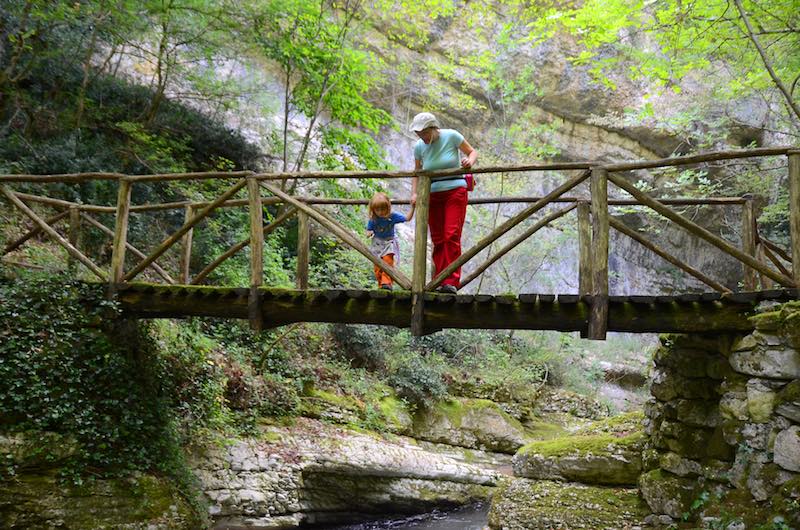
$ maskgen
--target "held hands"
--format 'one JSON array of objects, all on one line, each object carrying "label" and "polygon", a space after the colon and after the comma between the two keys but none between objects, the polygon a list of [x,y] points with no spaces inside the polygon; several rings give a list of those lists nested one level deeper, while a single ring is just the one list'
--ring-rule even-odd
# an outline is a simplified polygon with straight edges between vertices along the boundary
[{"label": "held hands", "polygon": [[410,198],[410,204],[413,209],[416,205],[417,199],[417,194],[413,192]]},{"label": "held hands", "polygon": [[370,230],[367,230],[366,233],[366,237],[368,238],[372,238],[374,236],[374,232]]},{"label": "held hands", "polygon": [[462,168],[469,169],[472,167],[473,163],[470,159],[469,157],[462,157],[461,160],[461,164]]}]

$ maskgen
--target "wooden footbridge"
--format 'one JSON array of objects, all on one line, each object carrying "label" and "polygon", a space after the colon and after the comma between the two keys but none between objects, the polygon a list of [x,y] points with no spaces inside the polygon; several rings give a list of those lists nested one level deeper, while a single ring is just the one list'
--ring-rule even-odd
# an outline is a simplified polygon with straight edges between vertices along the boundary
[{"label": "wooden footbridge", "polygon": [[[526,205],[484,237],[433,279],[427,275],[427,224],[431,177],[462,175],[462,169],[423,173],[403,172],[320,172],[286,173],[224,172],[151,175],[96,173],[53,175],[0,175],[2,196],[34,223],[4,245],[4,262],[24,266],[10,255],[33,237],[44,234],[67,251],[73,264],[82,264],[117,297],[125,311],[143,317],[208,316],[247,319],[255,329],[306,321],[410,326],[416,336],[445,328],[542,329],[578,331],[592,339],[604,339],[607,331],[646,332],[710,332],[745,331],[752,328],[747,317],[759,301],[797,299],[800,282],[800,148],[762,148],[624,163],[571,162],[507,167],[473,168],[472,173],[567,172],[564,182],[542,197],[506,197],[470,199],[470,205],[517,202]],[[788,162],[790,249],[786,250],[758,233],[753,197],[731,197],[696,199],[658,199],[635,187],[624,174],[657,168],[697,165],[755,157],[773,157]],[[293,196],[281,184],[293,179],[386,179],[418,177],[419,181],[412,277],[374,257],[362,240],[324,209],[324,205],[365,205],[367,200]],[[462,289],[534,233],[574,210],[576,214],[579,257],[579,292],[566,294],[441,294],[434,291],[453,270],[468,263],[507,234],[502,246],[462,278]],[[609,213],[609,206],[645,206],[743,264],[742,290],[736,292],[653,243]],[[616,295],[609,293],[609,231],[613,228],[714,290],[707,293]],[[312,220],[389,274],[401,290],[309,289],[310,224]],[[193,233],[198,224],[220,208],[249,208],[249,237],[239,242],[195,272],[190,269]],[[264,238],[295,215],[298,228],[296,289],[277,289],[264,285]],[[235,182],[211,202],[184,201],[158,204],[131,204],[132,188],[173,181],[199,181],[231,179]],[[130,216],[170,210],[186,212],[182,226],[146,253],[129,242],[128,229]],[[52,182],[71,187],[99,179],[117,182],[117,204],[84,204],[13,189],[18,184],[44,192]],[[741,242],[734,245],[672,208],[707,205],[741,209]],[[206,286],[212,271],[249,246],[249,286]],[[113,241],[105,268],[81,249],[81,229],[97,229]],[[177,271],[157,262],[176,245],[181,253]],[[590,192],[581,197],[565,195],[588,180]],[[608,182],[628,194],[623,198],[609,198]],[[109,227],[98,220],[100,214],[114,214],[115,224]],[[63,236],[57,226],[63,219],[69,224]],[[530,226],[510,232],[531,218]],[[57,210],[51,216],[41,213],[46,208]],[[534,220],[548,206],[552,211]],[[136,281],[146,275],[147,283]]]}]

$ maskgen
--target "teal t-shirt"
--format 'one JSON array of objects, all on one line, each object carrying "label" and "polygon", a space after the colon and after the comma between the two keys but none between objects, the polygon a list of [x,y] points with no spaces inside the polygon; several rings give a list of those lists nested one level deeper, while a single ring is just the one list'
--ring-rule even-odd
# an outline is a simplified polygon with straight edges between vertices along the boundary
[{"label": "teal t-shirt", "polygon": [[[420,138],[414,147],[414,158],[421,161],[423,170],[436,170],[456,168],[460,167],[461,154],[459,147],[465,138],[458,131],[450,129],[440,129],[438,139],[430,144],[425,144]],[[465,179],[442,180],[433,179],[430,192],[439,192],[467,186]]]}]

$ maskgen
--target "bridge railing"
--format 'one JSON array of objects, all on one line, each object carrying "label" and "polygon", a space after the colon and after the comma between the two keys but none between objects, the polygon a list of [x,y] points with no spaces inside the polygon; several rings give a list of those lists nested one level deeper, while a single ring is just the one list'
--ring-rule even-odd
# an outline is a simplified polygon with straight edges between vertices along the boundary
[{"label": "bridge railing", "polygon": [[[628,205],[645,206],[743,263],[745,272],[743,286],[748,290],[771,287],[773,282],[788,289],[800,286],[800,150],[789,148],[765,148],[720,152],[658,160],[609,164],[586,162],[475,168],[469,171],[476,174],[554,171],[579,171],[542,197],[510,197],[470,199],[471,204],[520,202],[528,205],[491,231],[435,277],[427,279],[427,226],[431,177],[463,175],[462,169],[433,172],[314,172],[292,173],[218,172],[132,176],[108,173],[92,173],[57,175],[0,175],[0,190],[5,198],[34,222],[33,228],[4,247],[3,256],[17,249],[29,239],[43,232],[66,250],[74,263],[81,263],[101,280],[109,283],[112,291],[149,269],[169,284],[193,285],[204,283],[215,268],[249,245],[250,249],[250,321],[255,328],[262,327],[259,289],[263,284],[263,239],[293,216],[298,217],[297,289],[308,289],[310,221],[314,221],[390,275],[401,288],[411,291],[413,333],[425,334],[425,294],[435,289],[457,268],[465,265],[504,236],[548,206],[565,203],[520,232],[462,279],[462,286],[468,285],[498,260],[541,229],[570,212],[576,211],[579,255],[579,293],[589,305],[588,338],[604,339],[607,326],[609,291],[608,258],[610,228],[617,230],[721,294],[731,290],[653,243],[609,214],[609,207]],[[690,199],[657,199],[620,177],[621,172],[766,156],[787,156],[790,215],[790,251],[786,251],[757,232],[753,197]],[[411,278],[373,255],[361,239],[319,206],[324,204],[365,205],[366,200],[295,197],[276,184],[290,179],[371,178],[389,179],[419,177],[415,244]],[[234,244],[192,277],[189,268],[194,227],[219,208],[248,207],[250,237]],[[235,182],[212,201],[132,205],[131,188],[145,183],[229,179]],[[80,183],[92,180],[112,180],[118,183],[116,205],[88,205],[15,191],[9,186],[14,183]],[[742,210],[742,249],[735,246],[669,207],[693,205],[738,205]],[[132,213],[184,210],[184,224],[146,254],[128,241],[128,223]],[[106,270],[77,248],[83,222],[112,238],[111,261]],[[177,279],[156,262],[175,246],[181,247]],[[29,207],[31,201],[57,208],[56,214],[44,219]],[[281,212],[265,227],[263,207],[272,204],[283,205]],[[588,180],[591,197],[569,197],[564,195]],[[608,182],[630,195],[630,199],[609,197]],[[106,226],[94,216],[101,213],[116,215],[113,228]],[[66,218],[69,222],[66,238],[54,226]],[[138,258],[134,266],[126,268],[126,256]],[[237,198],[246,189],[246,198]]]}]

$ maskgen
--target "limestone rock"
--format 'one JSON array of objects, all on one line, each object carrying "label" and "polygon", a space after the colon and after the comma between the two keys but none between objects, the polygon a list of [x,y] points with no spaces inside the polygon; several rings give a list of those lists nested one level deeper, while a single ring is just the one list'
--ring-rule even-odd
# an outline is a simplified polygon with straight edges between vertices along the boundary
[{"label": "limestone rock", "polygon": [[736,351],[731,354],[730,361],[732,368],[738,372],[759,377],[778,379],[793,379],[800,378],[800,350],[789,348],[758,347],[749,351]]},{"label": "limestone rock", "polygon": [[487,400],[460,398],[440,403],[431,408],[418,412],[414,419],[413,434],[415,438],[437,443],[498,452],[513,453],[526,442],[528,438],[524,428],[520,423],[504,411],[496,404]]},{"label": "limestone rock", "polygon": [[736,420],[745,421],[749,419],[747,403],[747,394],[744,392],[726,392],[720,399],[719,406],[719,410],[722,417],[729,420],[735,419]]},{"label": "limestone rock", "polygon": [[774,409],[777,396],[777,392],[783,385],[782,383],[761,379],[750,379],[747,384],[747,407],[750,419],[755,422],[761,423],[769,421]]},{"label": "limestone rock", "polygon": [[513,479],[502,484],[494,494],[489,516],[489,528],[496,530],[524,530],[564,528],[609,529],[634,528],[643,524],[648,511],[639,498],[635,488],[594,487],[575,483],[559,483],[539,480]]},{"label": "limestone rock", "polygon": [[681,518],[701,489],[696,480],[676,476],[660,470],[654,470],[640,476],[639,487],[643,498],[654,513],[667,515],[673,518]]},{"label": "limestone rock", "polygon": [[775,439],[774,450],[774,462],[784,469],[795,472],[800,472],[800,426],[793,426],[780,432]]},{"label": "limestone rock", "polygon": [[609,435],[575,436],[528,444],[518,451],[513,460],[514,472],[516,476],[539,479],[575,481],[591,484],[630,485],[635,484],[642,469],[642,447],[643,437],[640,432],[620,438]]},{"label": "limestone rock", "polygon": [[796,423],[800,423],[800,379],[791,382],[784,387],[779,393],[776,400],[776,405],[775,412],[791,420]]}]

